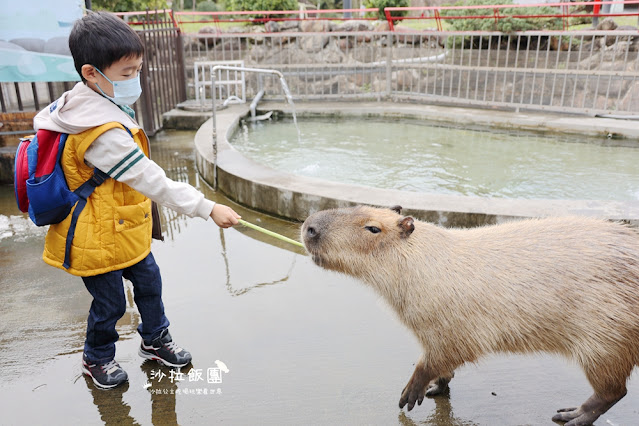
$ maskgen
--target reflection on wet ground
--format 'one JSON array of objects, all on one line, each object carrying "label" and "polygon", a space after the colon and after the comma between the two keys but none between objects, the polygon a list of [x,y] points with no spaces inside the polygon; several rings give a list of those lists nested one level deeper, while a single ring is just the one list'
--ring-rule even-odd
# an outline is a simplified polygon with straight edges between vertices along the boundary
[{"label": "reflection on wet ground", "polygon": [[[44,230],[33,227],[14,205],[12,187],[1,187],[0,198],[0,424],[67,424],[154,425],[226,423],[230,424],[529,425],[549,424],[555,409],[583,402],[592,391],[580,370],[555,356],[491,357],[476,366],[467,366],[456,372],[449,395],[428,400],[409,413],[397,409],[398,399],[419,355],[419,345],[374,293],[352,279],[319,269],[299,249],[246,228],[220,230],[212,222],[188,218],[163,209],[164,243],[154,242],[153,251],[163,273],[165,306],[175,340],[193,353],[194,364],[178,372],[139,358],[137,328],[139,318],[128,283],[129,308],[119,323],[116,359],[129,374],[129,384],[116,390],[100,391],[81,375],[80,362],[90,298],[80,279],[45,265],[41,259]],[[166,133],[153,138],[153,155],[172,178],[193,184],[213,199],[233,206],[246,220],[296,239],[299,226],[241,208],[208,188],[193,170],[192,132]],[[627,396],[596,424],[627,425],[639,424],[639,374],[634,373]]]}]

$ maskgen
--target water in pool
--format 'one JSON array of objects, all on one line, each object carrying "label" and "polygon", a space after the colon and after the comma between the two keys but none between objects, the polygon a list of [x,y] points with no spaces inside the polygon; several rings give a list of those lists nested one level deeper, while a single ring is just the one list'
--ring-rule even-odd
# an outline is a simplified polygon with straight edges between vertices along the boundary
[{"label": "water in pool", "polygon": [[292,121],[286,120],[243,124],[231,141],[235,148],[249,158],[280,171],[345,183],[408,191],[504,198],[550,199],[592,199],[625,201],[639,199],[639,144],[635,141],[620,141],[563,135],[543,135],[527,132],[453,128],[410,120],[305,119],[300,123],[301,137],[299,141]]}]

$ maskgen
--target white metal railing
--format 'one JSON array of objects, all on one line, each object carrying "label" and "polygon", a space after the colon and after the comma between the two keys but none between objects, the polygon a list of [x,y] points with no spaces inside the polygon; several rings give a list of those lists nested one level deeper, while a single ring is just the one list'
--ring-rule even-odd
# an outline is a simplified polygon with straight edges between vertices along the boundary
[{"label": "white metal railing", "polygon": [[[207,43],[189,43],[185,55],[188,60],[244,61],[247,67],[271,67],[280,70],[287,80],[295,100],[388,99],[514,109],[540,110],[595,115],[636,115],[639,110],[639,99],[633,94],[639,92],[639,32],[635,30],[530,31],[513,33],[489,32],[443,32],[431,30],[398,32],[337,32],[315,33],[230,34],[197,35]],[[277,79],[264,76],[264,100],[280,97],[280,85]],[[254,98],[260,89],[257,76],[246,76],[246,97]]]},{"label": "white metal railing", "polygon": [[[203,105],[215,97],[223,101],[246,103],[246,87],[245,72],[240,68],[244,67],[244,61],[240,60],[233,60],[231,61],[196,61],[193,66],[194,74],[194,81],[192,84],[194,87],[196,101]],[[211,82],[215,79],[215,89]],[[214,79],[212,77],[213,73],[217,73]]]}]

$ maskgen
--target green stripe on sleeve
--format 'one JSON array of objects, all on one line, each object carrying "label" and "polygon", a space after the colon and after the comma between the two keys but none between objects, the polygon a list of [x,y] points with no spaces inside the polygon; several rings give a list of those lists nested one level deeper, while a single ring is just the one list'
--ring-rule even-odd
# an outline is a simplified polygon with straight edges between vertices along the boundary
[{"label": "green stripe on sleeve", "polygon": [[117,180],[120,176],[132,167],[143,158],[145,157],[144,153],[140,152],[139,155],[129,162],[117,175],[113,176],[113,179]]},{"label": "green stripe on sleeve", "polygon": [[136,146],[136,148],[117,164],[110,170],[106,173],[111,177],[116,178],[112,176],[115,171],[125,163],[133,156],[137,153],[141,152],[140,151],[139,147]]}]

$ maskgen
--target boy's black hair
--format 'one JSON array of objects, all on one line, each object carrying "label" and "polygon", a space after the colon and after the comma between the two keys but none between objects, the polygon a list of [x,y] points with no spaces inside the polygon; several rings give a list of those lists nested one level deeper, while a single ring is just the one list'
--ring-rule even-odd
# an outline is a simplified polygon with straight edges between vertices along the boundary
[{"label": "boy's black hair", "polygon": [[69,36],[69,46],[74,62],[76,70],[81,77],[83,82],[86,82],[81,71],[83,65],[88,64],[92,65],[103,71],[114,63],[123,58],[143,56],[144,50],[142,42],[133,29],[121,19],[113,14],[106,12],[89,12],[88,14],[76,21]]}]

